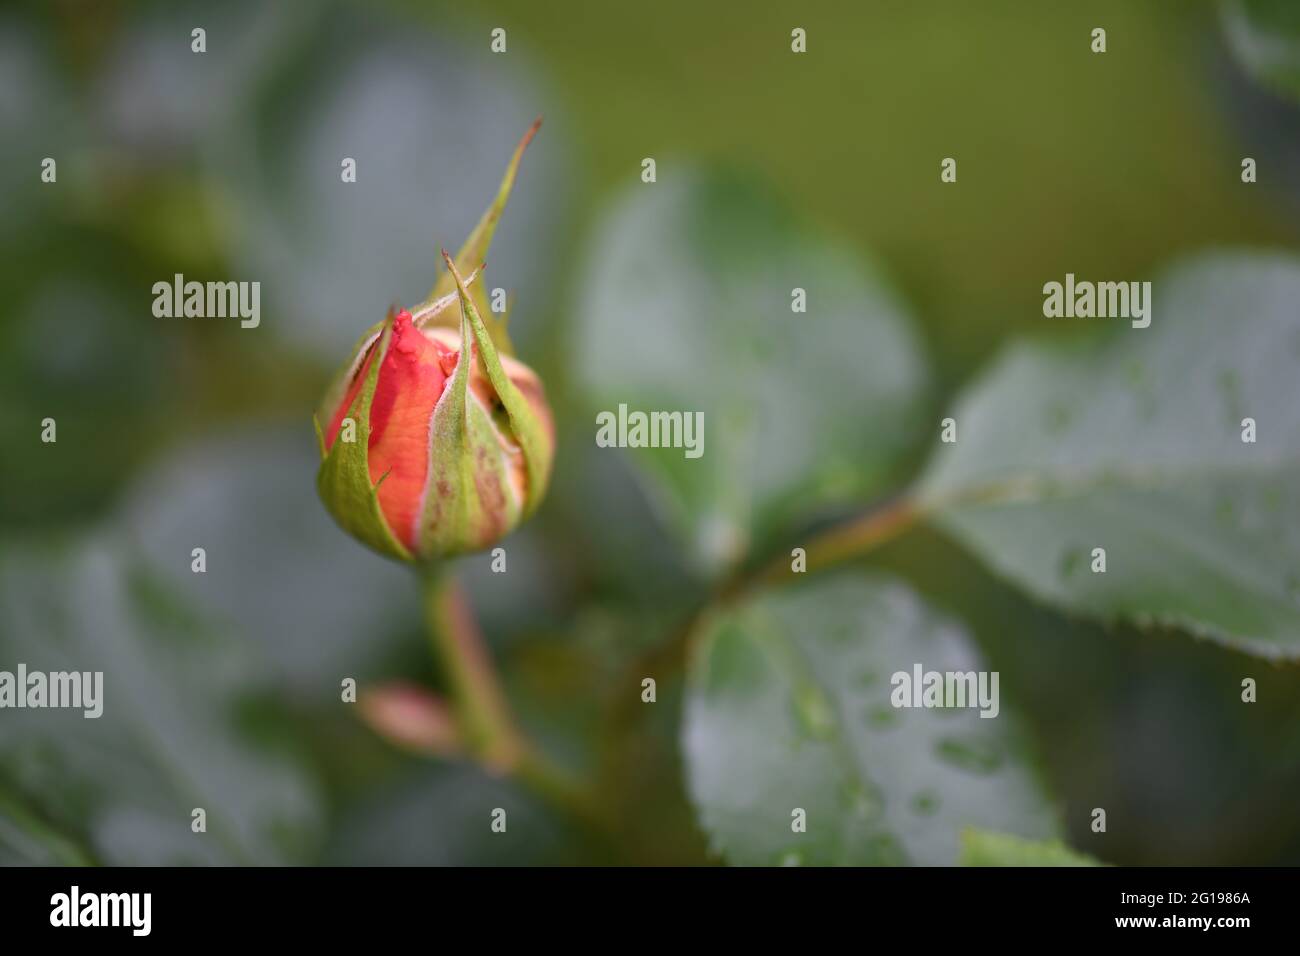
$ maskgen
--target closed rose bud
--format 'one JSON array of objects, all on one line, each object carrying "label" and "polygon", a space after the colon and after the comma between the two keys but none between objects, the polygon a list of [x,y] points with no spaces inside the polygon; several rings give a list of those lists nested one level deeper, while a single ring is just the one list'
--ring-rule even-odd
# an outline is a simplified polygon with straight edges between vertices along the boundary
[{"label": "closed rose bud", "polygon": [[[487,301],[475,283],[477,272],[463,279],[459,270],[484,253],[509,190],[520,155],[536,125],[515,154],[498,197],[458,257],[460,266],[443,252],[449,272],[426,303],[412,311],[396,310],[367,334],[325,398],[316,420],[322,455],[318,484],[323,502],[342,527],[378,551],[405,560],[434,559],[489,547],[535,510],[544,495],[554,451],[553,423],[540,380],[526,365],[502,353],[485,324],[480,304]],[[455,288],[445,295],[436,295],[445,284]]]}]

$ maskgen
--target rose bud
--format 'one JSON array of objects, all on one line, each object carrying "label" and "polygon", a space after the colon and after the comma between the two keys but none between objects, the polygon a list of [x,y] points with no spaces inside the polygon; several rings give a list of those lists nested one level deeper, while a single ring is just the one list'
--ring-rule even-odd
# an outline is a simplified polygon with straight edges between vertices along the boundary
[{"label": "rose bud", "polygon": [[362,338],[353,357],[328,392],[315,420],[322,456],[317,485],[327,509],[344,529],[377,551],[405,560],[428,560],[486,548],[505,535],[536,509],[544,494],[554,451],[554,425],[538,376],[499,348],[483,319],[486,298],[474,283],[479,273],[461,276],[468,263],[481,261],[510,188],[521,152],[536,128],[536,123],[515,153],[498,197],[455,260],[443,252],[448,271],[427,302],[412,310],[394,310]]}]

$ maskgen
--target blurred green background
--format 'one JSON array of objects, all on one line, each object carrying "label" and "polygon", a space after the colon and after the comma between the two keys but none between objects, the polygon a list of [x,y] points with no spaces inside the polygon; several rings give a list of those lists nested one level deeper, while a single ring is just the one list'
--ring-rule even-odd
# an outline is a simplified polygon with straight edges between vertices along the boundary
[{"label": "blurred green background", "polygon": [[[677,741],[680,685],[665,644],[707,592],[708,578],[623,456],[593,448],[591,415],[610,395],[586,343],[594,302],[644,318],[679,307],[674,290],[648,287],[635,303],[600,292],[610,226],[644,189],[691,190],[697,174],[739,186],[726,202],[762,207],[755,221],[812,237],[806,247],[862,260],[897,314],[926,397],[898,413],[897,454],[862,491],[881,498],[916,471],[949,400],[1014,334],[1079,334],[1042,321],[1041,284],[1064,275],[1146,277],[1180,253],[1225,245],[1300,248],[1300,110],[1250,80],[1227,51],[1216,7],[1196,2],[911,2],[712,5],[693,3],[102,3],[10,3],[0,18],[0,664],[118,669],[102,721],[0,716],[0,859],[8,862],[715,863],[686,796]],[[557,759],[591,780],[618,823],[596,834],[520,789],[468,765],[407,755],[376,736],[338,698],[341,678],[436,685],[407,571],[368,553],[335,529],[315,498],[311,408],[349,346],[391,301],[416,302],[432,284],[437,247],[459,245],[492,194],[513,144],[536,114],[546,122],[528,154],[489,260],[488,283],[511,290],[514,346],[545,378],[562,439],[551,495],[541,514],[507,541],[509,573],[492,576],[486,555],[460,562],[522,724]],[[872,558],[968,625],[1026,722],[1072,843],[1109,863],[1300,863],[1300,672],[1179,635],[1066,619],[1011,590],[948,540],[922,529]],[[150,286],[174,275],[262,282],[262,325],[246,331],[235,320],[154,318]],[[829,478],[825,500],[754,534],[757,556],[847,506]],[[1267,672],[1270,692],[1246,709],[1218,689]],[[693,358],[700,377],[740,360],[722,344]],[[860,417],[869,393],[837,395],[827,417]],[[190,840],[189,807],[208,806],[214,840]],[[654,708],[636,698],[647,666],[665,675]],[[1089,837],[1088,811],[1103,805],[1114,822],[1104,842]],[[496,805],[511,809],[510,838],[496,839],[484,821]],[[745,338],[745,316],[687,316]],[[1094,25],[1108,29],[1108,52],[1093,56],[1087,38]],[[940,187],[939,161],[958,158],[958,184]],[[1241,184],[1241,157],[1257,159],[1260,183]],[[790,54],[790,29],[807,29],[808,54]],[[339,184],[343,156],[357,159],[358,182]],[[40,444],[40,421],[57,419],[58,444]],[[57,158],[57,184],[39,181],[42,158]],[[658,183],[640,183],[642,158],[656,158]],[[194,546],[207,549],[208,573],[190,573]],[[189,51],[194,26],[207,29],[207,53]],[[507,30],[506,54],[489,51],[492,28]]]}]

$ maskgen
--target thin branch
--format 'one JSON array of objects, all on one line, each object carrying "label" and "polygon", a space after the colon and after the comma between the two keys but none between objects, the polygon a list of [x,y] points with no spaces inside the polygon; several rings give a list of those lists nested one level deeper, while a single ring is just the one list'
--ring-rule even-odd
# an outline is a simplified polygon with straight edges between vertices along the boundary
[{"label": "thin branch", "polygon": [[422,583],[430,638],[436,655],[446,668],[450,695],[462,739],[469,754],[492,772],[513,775],[553,804],[604,833],[610,829],[609,817],[587,787],[552,762],[527,741],[515,722],[466,592],[454,576],[439,567],[423,570]]},{"label": "thin branch", "polygon": [[477,758],[498,772],[510,772],[519,764],[524,746],[497,678],[490,656],[462,585],[440,566],[423,571],[422,585],[429,635],[436,654],[446,669],[452,703],[466,748]]}]

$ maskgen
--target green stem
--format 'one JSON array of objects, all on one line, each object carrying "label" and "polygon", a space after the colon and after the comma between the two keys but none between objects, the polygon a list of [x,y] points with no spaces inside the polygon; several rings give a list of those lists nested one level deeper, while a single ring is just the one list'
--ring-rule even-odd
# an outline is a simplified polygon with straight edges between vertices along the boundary
[{"label": "green stem", "polygon": [[587,789],[533,747],[517,727],[463,585],[441,567],[433,566],[421,572],[426,619],[433,649],[445,668],[451,702],[466,752],[494,773],[512,774],[559,808],[603,829],[608,825],[603,813]]},{"label": "green stem", "polygon": [[804,572],[794,571],[791,557],[782,555],[752,574],[743,576],[724,590],[725,597],[733,597],[760,585],[776,585],[798,577],[803,573],[822,571],[847,561],[864,556],[909,530],[923,517],[923,511],[909,498],[904,496],[896,499],[885,506],[850,519],[816,535],[805,545],[806,566]]},{"label": "green stem", "polygon": [[516,768],[516,776],[535,792],[572,816],[583,821],[602,834],[608,834],[613,828],[613,823],[605,809],[596,799],[590,788],[586,786],[531,747],[525,747]]},{"label": "green stem", "polygon": [[[806,564],[805,573],[821,571],[849,560],[862,557],[914,527],[925,515],[926,510],[904,495],[884,506],[849,519],[814,536],[805,546]],[[756,571],[738,574],[720,588],[715,598],[710,598],[687,617],[670,637],[636,658],[626,670],[624,683],[639,683],[645,674],[677,674],[685,667],[690,645],[701,619],[715,600],[724,603],[736,601],[757,588],[788,583],[803,575],[793,570],[791,557],[780,555]],[[629,693],[620,696],[621,703],[615,710],[616,719],[632,719],[635,696]]]},{"label": "green stem", "polygon": [[449,693],[464,746],[474,757],[498,772],[511,772],[518,766],[525,745],[516,727],[464,589],[452,575],[438,565],[423,571],[422,582],[426,618],[434,652],[444,666],[449,686]]}]

